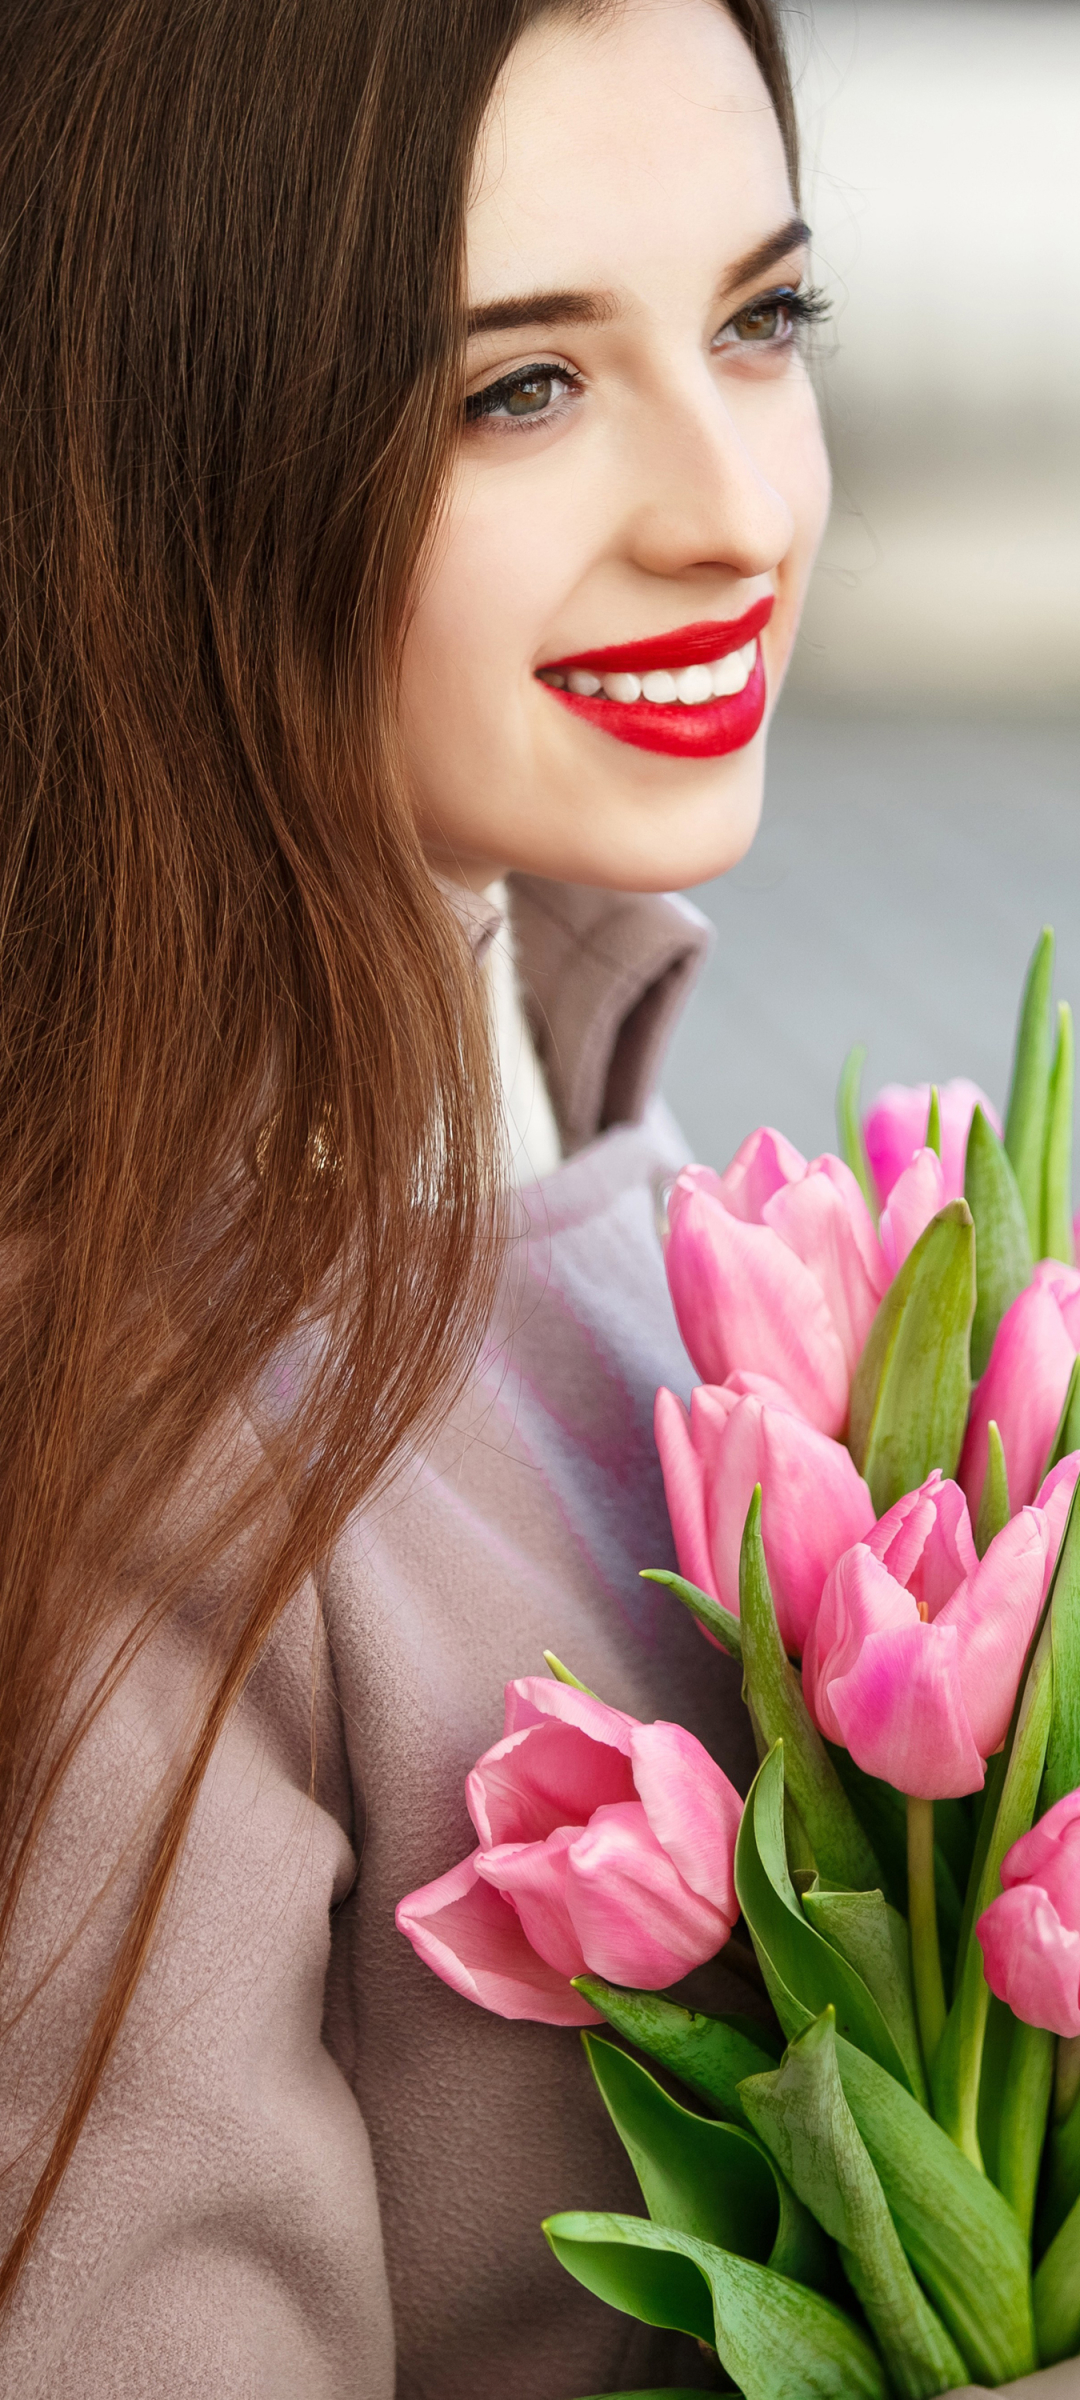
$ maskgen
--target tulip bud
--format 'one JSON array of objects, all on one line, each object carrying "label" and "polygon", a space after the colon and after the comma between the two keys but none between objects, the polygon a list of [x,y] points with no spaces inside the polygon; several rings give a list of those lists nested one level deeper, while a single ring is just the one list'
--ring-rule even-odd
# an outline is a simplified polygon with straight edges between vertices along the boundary
[{"label": "tulip bud", "polygon": [[979,1918],[977,1928],[989,1988],[1024,2022],[1068,2038],[1080,2034],[1080,1791],[1072,1791],[1057,1802],[1008,1852],[1001,1868],[1002,1893]]}]

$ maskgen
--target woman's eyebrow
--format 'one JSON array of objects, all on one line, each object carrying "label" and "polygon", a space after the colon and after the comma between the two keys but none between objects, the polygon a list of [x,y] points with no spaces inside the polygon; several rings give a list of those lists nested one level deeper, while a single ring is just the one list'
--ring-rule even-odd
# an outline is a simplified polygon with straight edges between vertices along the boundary
[{"label": "woman's eyebrow", "polygon": [[[555,289],[481,303],[469,311],[467,319],[468,338],[484,333],[563,324],[599,325],[609,322],[620,312],[621,301],[615,292]],[[810,229],[800,217],[794,217],[733,264],[724,278],[723,293],[732,292],[810,241]]]}]

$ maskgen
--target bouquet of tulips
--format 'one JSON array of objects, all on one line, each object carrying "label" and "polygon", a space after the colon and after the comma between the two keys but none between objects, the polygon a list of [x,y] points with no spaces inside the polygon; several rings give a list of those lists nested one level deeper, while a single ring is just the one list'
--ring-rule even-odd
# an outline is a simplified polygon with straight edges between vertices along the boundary
[{"label": "bouquet of tulips", "polygon": [[[740,1663],[761,1764],[745,1804],[694,1736],[671,1724],[641,1724],[584,1689],[559,1662],[508,1687],[504,1735],[468,1777],[467,1799],[479,1846],[459,1867],[401,1903],[397,1920],[422,1957],[455,1988],[500,2014],[613,2030],[582,2033],[595,2079],[638,2175],[647,2216],[561,2214],[544,2227],[556,2256],[592,2292],[649,2324],[686,2331],[716,2353],[718,2385],[757,2400],[940,2395],[972,2381],[994,2388],[1080,2351],[1080,1510],[1080,1289],[1070,1202],[1073,1060],[1070,1012],[1050,1013],[1053,940],[1043,934],[1023,994],[1005,1129],[972,1084],[884,1092],[861,1124],[857,1051],[840,1080],[840,1152],[808,1163],[775,1131],[754,1132],[724,1174],[689,1167],[666,1196],[664,1242],[672,1302],[700,1383],[689,1409],[661,1390],[655,1426],[681,1573],[654,1573]],[[727,1942],[740,1913],[777,2021],[704,2016],[662,1995]]]}]

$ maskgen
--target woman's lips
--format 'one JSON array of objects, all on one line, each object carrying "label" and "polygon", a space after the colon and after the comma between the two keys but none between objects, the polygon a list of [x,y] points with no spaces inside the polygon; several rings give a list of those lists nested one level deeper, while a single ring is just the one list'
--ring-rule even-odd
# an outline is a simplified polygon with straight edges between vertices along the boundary
[{"label": "woman's lips", "polygon": [[[746,745],[760,728],[766,705],[766,681],[758,636],[772,612],[774,598],[769,594],[738,619],[702,621],[659,637],[545,662],[537,675],[565,708],[617,739],[643,749],[683,757],[717,757]],[[707,696],[706,670],[714,666],[719,692]],[[611,677],[615,692],[588,688]],[[684,687],[681,697],[673,687],[673,678]],[[569,689],[563,678],[572,679],[578,689]],[[648,683],[661,687],[649,697]]]}]

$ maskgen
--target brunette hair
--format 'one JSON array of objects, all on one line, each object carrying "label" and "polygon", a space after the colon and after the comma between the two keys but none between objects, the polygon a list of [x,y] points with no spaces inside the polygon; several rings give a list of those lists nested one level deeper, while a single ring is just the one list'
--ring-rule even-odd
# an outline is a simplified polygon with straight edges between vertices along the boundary
[{"label": "brunette hair", "polygon": [[[246,1533],[248,1567],[213,1613],[208,1698],[195,1738],[162,1800],[148,1868],[56,2120],[55,2138],[0,2274],[8,2296],[65,2170],[142,1969],[212,1747],[288,1599],[362,1497],[447,1403],[473,1356],[497,1272],[497,1111],[482,1002],[463,939],[417,848],[397,750],[395,672],[410,591],[444,480],[459,411],[464,207],[477,132],[501,64],[544,0],[6,0],[0,51],[0,1946],[6,1946],[35,1845],[79,1744],[138,1648]],[[251,1471],[224,1477],[224,1498],[163,1544],[163,1518],[193,1466],[256,1400],[272,1360],[298,1334],[307,1342],[300,1394]],[[772,94],[794,172],[794,115],[770,0],[728,0]]]}]

